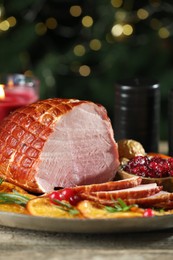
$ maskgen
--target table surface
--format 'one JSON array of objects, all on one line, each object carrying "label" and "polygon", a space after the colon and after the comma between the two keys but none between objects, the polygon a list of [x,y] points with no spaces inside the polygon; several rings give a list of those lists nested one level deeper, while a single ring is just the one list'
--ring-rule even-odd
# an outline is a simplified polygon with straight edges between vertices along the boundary
[{"label": "table surface", "polygon": [[111,260],[115,259],[122,260],[130,259],[137,260],[148,259],[146,260],[165,259],[163,260],[172,259],[173,251],[173,228],[165,230],[148,232],[128,233],[98,234],[81,234],[61,233],[57,233],[33,231],[24,230],[15,228],[11,228],[0,226],[0,260],[6,259],[11,260],[11,259],[16,260],[31,259],[38,260],[56,260],[54,259],[63,260],[69,259],[72,260],[84,259],[97,260],[107,259]]},{"label": "table surface", "polygon": [[130,259],[137,260],[145,259],[149,260],[160,259],[172,259],[173,251],[173,229],[159,231],[139,233],[127,233],[119,234],[121,233],[107,234],[70,234],[29,231],[11,228],[0,227],[0,260],[7,259],[21,260],[25,259],[44,260],[50,259],[55,260],[53,259],[64,260],[68,259],[73,260],[83,259],[90,260],[98,260],[107,259],[111,260],[115,259],[122,260]]}]

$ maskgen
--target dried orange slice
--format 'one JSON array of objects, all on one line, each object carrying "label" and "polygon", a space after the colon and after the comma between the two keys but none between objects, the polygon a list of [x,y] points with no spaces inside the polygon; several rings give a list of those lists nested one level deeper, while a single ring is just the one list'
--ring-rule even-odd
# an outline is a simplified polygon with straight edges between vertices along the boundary
[{"label": "dried orange slice", "polygon": [[25,207],[22,206],[17,204],[0,204],[0,211],[11,212],[21,214],[29,214]]},{"label": "dried orange slice", "polygon": [[98,219],[107,218],[127,218],[138,217],[142,217],[144,213],[139,210],[123,212],[117,212],[111,213],[106,210],[104,206],[88,200],[84,200],[84,201],[79,202],[77,206],[78,209],[85,218],[91,218],[89,219],[100,218]]},{"label": "dried orange slice", "polygon": [[77,209],[73,207],[74,211],[70,211],[68,208],[61,206],[53,204],[48,197],[40,197],[38,198],[32,199],[29,201],[28,202],[26,207],[28,211],[31,215],[40,216],[52,217],[61,218],[78,218],[82,217],[80,213]]}]

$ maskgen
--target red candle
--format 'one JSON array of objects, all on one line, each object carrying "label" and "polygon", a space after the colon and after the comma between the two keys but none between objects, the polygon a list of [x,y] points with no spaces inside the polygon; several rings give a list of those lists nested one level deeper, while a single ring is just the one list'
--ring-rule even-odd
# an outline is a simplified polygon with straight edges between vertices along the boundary
[{"label": "red candle", "polygon": [[20,86],[16,86],[4,87],[4,85],[0,85],[0,120],[9,115],[9,113],[15,110],[16,109],[34,102],[38,100],[38,96],[36,92],[35,93],[35,89],[24,85]]}]

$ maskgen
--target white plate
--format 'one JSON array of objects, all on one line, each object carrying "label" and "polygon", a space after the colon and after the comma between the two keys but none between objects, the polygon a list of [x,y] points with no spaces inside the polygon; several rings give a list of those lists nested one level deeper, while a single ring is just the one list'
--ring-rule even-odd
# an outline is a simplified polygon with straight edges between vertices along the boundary
[{"label": "white plate", "polygon": [[128,218],[106,219],[70,219],[54,218],[31,216],[25,215],[6,212],[0,212],[0,225],[17,228],[33,230],[42,231],[56,232],[69,233],[109,233],[132,232],[142,232],[167,229],[169,228],[173,228],[173,215],[160,216],[144,218]]}]

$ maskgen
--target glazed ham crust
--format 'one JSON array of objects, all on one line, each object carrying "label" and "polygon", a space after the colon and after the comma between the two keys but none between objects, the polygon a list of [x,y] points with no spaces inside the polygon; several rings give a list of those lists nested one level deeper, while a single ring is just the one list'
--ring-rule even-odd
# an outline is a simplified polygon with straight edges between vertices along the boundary
[{"label": "glazed ham crust", "polygon": [[110,120],[104,107],[89,101],[82,101],[74,99],[61,99],[56,98],[39,101],[17,110],[3,120],[0,126],[0,177],[8,181],[24,188],[29,191],[36,193],[42,193],[51,191],[56,187],[73,187],[77,185],[85,185],[93,183],[101,183],[109,181],[113,179],[119,165],[119,159],[117,145],[114,139],[113,132]]}]

